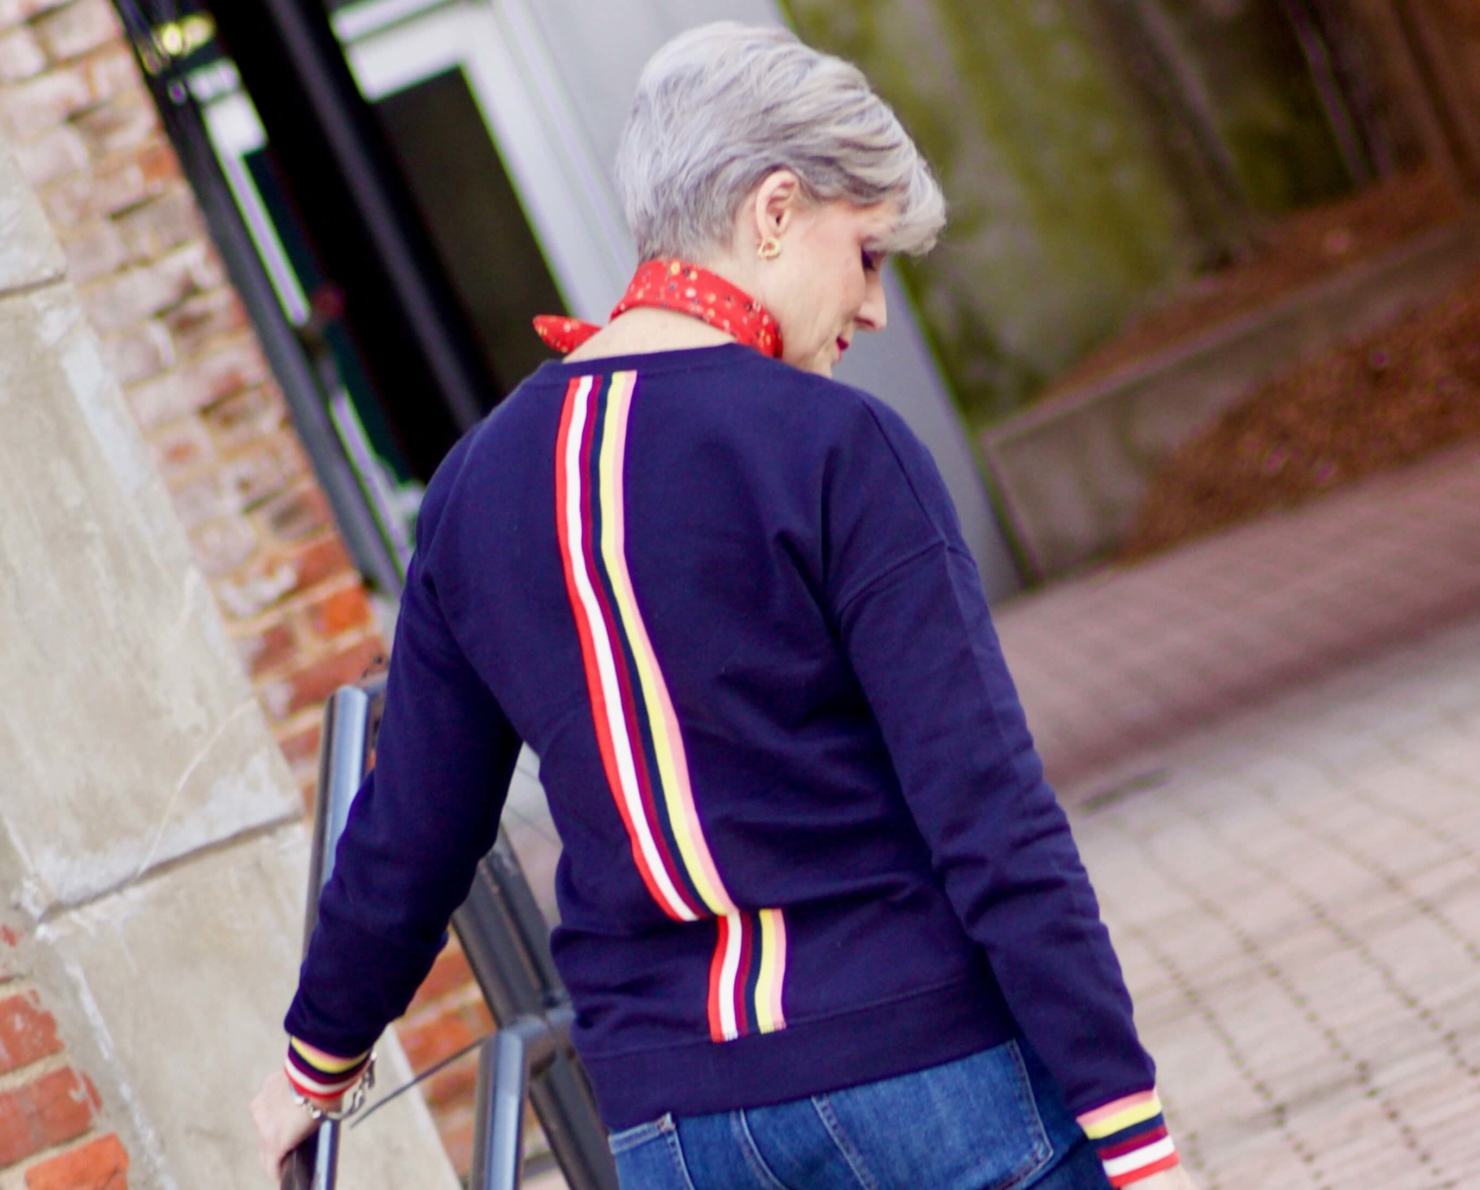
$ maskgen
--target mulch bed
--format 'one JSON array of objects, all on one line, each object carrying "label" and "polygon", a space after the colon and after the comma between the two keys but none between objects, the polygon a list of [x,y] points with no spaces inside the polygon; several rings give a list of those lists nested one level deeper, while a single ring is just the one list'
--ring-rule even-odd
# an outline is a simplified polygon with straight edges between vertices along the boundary
[{"label": "mulch bed", "polygon": [[1470,281],[1383,328],[1303,362],[1258,388],[1204,433],[1175,452],[1156,474],[1119,561],[1133,561],[1275,509],[1288,508],[1367,476],[1409,463],[1439,448],[1480,435],[1480,273]]},{"label": "mulch bed", "polygon": [[1460,217],[1466,210],[1437,171],[1423,170],[1395,177],[1341,201],[1297,212],[1266,228],[1247,260],[1195,280],[1165,304],[1132,321],[1121,334],[1058,379],[1038,399],[1048,400],[1159,352],[1220,323],[1261,308],[1289,292],[1356,263],[1377,256],[1424,231]]}]

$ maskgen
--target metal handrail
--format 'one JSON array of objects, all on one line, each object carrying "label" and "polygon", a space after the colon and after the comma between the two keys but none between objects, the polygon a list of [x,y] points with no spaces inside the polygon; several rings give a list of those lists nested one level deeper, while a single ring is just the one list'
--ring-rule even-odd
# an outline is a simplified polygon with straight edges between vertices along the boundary
[{"label": "metal handrail", "polygon": [[[522,1167],[524,1104],[531,1102],[570,1190],[618,1190],[615,1170],[591,1090],[569,1039],[574,1015],[549,951],[549,930],[506,835],[501,830],[494,847],[479,865],[468,898],[455,914],[452,923],[499,1030],[481,1048],[477,1086],[471,1190],[519,1190]],[[304,942],[305,951],[317,920],[318,897],[332,876],[335,853],[355,796],[369,767],[384,700],[384,676],[337,690],[325,708]],[[335,1190],[341,1125],[328,1121],[291,1155],[281,1190]]]}]

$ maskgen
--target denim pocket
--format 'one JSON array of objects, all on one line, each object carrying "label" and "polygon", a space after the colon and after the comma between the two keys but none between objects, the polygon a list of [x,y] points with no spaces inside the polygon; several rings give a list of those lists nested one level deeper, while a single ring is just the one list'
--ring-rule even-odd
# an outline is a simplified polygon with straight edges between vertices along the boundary
[{"label": "denim pocket", "polygon": [[1013,1190],[1026,1184],[1052,1160],[1053,1147],[1038,1109],[1033,1086],[1016,1041],[950,1063],[814,1098],[814,1106],[865,1187],[929,1186],[934,1190]]},{"label": "denim pocket", "polygon": [[608,1144],[615,1161],[620,1186],[625,1190],[693,1190],[672,1116],[666,1114],[659,1119],[609,1134]]}]

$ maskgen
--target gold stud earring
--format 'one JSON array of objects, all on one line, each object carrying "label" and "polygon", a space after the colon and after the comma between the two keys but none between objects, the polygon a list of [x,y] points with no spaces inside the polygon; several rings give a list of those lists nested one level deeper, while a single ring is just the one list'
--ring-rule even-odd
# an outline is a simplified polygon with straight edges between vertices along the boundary
[{"label": "gold stud earring", "polygon": [[780,255],[781,247],[779,239],[768,236],[762,240],[758,248],[758,256],[765,260],[774,260]]}]

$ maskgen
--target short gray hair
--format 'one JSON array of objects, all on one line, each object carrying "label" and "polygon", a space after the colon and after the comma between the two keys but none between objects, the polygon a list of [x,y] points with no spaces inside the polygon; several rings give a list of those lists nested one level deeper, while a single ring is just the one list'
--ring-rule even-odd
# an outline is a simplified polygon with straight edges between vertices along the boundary
[{"label": "short gray hair", "polygon": [[717,22],[684,33],[664,45],[644,68],[618,150],[616,176],[626,215],[643,261],[665,256],[696,258],[728,242],[738,204],[767,176],[779,168],[794,171],[811,201],[845,200],[862,207],[893,199],[902,208],[898,224],[879,250],[921,255],[933,246],[945,221],[945,203],[936,179],[894,113],[873,91],[857,66],[805,46],[786,29]]}]

